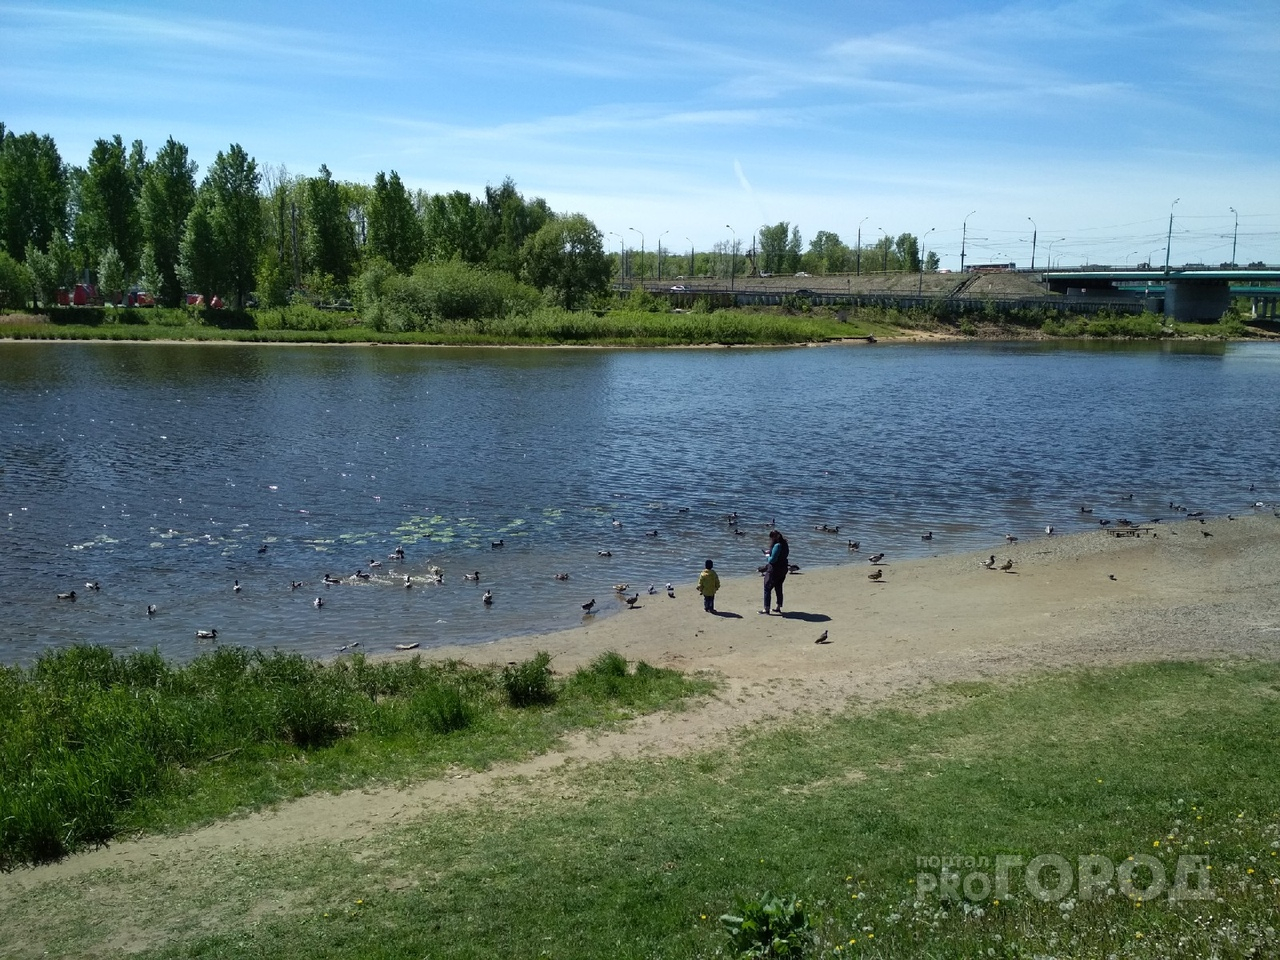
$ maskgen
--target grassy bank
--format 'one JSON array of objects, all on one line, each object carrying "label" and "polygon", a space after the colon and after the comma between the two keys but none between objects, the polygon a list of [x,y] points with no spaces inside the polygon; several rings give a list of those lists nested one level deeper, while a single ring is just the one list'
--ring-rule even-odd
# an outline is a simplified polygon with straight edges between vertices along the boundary
[{"label": "grassy bank", "polygon": [[455,663],[371,662],[357,655],[326,665],[294,655],[223,647],[179,668],[152,652],[118,657],[107,649],[81,646],[44,655],[32,668],[0,667],[0,869],[47,861],[132,831],[179,828],[302,794],[429,776],[452,764],[475,768],[545,750],[566,731],[597,726],[631,714],[672,705],[710,684],[607,654],[567,678],[555,678],[545,657],[501,671]]},{"label": "grassy bank", "polygon": [[[1280,666],[1165,664],[1059,675],[1013,684],[962,683],[871,711],[855,710],[746,737],[734,747],[677,758],[614,761],[424,818],[355,845],[268,852],[232,850],[179,872],[159,865],[134,876],[88,877],[73,888],[53,883],[24,895],[0,924],[10,941],[69,954],[86,952],[110,932],[148,957],[680,957],[735,956],[722,914],[745,916],[768,890],[796,906],[773,917],[792,920],[794,955],[831,958],[1250,957],[1276,956],[1280,829],[1275,770],[1280,759]],[[973,874],[994,876],[996,856],[1064,858],[1072,881],[1045,900],[1033,895],[1024,868],[1011,869],[1008,892],[986,888]],[[1118,873],[1086,897],[1075,880],[1081,856],[1114,865]],[[1169,899],[1180,857],[1199,857],[1189,887],[1211,892],[1209,899]],[[946,862],[969,897],[931,890]],[[1158,863],[1170,885],[1158,892],[1150,863]],[[1051,890],[1059,877],[1052,866],[1038,877]]]}]

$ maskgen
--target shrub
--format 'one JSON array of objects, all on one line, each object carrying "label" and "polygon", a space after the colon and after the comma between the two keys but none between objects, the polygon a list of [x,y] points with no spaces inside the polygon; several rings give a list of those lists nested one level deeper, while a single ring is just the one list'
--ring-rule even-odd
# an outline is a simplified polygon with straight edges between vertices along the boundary
[{"label": "shrub", "polygon": [[504,669],[501,678],[501,684],[509,704],[517,708],[549,704],[555,701],[555,692],[552,686],[552,674],[550,668],[550,654],[545,651],[539,651],[533,658],[520,664],[510,665]]},{"label": "shrub", "polygon": [[721,915],[720,921],[728,933],[731,949],[737,957],[748,958],[801,957],[814,941],[809,919],[798,899],[781,897],[766,892],[760,899],[751,901],[738,900],[738,913]]}]

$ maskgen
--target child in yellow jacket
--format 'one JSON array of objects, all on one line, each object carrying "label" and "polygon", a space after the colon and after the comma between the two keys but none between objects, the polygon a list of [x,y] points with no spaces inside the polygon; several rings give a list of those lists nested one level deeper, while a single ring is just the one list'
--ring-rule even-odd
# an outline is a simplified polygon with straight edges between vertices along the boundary
[{"label": "child in yellow jacket", "polygon": [[713,561],[709,559],[705,561],[705,567],[699,577],[697,584],[697,591],[704,597],[704,611],[715,613],[714,598],[716,593],[720,587],[720,581],[718,575],[713,568]]}]

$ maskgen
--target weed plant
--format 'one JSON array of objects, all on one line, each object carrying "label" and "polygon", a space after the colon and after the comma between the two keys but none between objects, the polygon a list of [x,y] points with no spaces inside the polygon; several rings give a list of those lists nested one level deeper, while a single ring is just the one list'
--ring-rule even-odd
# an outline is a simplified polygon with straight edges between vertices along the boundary
[{"label": "weed plant", "polygon": [[[607,683],[591,680],[605,675],[596,666],[564,680],[554,676],[546,652],[501,671],[453,662],[371,661],[358,655],[327,665],[294,654],[223,647],[176,667],[154,652],[117,656],[104,647],[78,646],[43,655],[31,668],[0,667],[0,870],[53,860],[82,847],[106,843],[122,830],[180,825],[316,789],[335,789],[373,780],[411,777],[452,761],[483,766],[494,758],[545,747],[566,728],[602,723],[642,706],[655,709],[707,686],[641,663],[632,671],[619,655],[608,655]],[[516,708],[545,707],[544,715],[527,721]]]}]

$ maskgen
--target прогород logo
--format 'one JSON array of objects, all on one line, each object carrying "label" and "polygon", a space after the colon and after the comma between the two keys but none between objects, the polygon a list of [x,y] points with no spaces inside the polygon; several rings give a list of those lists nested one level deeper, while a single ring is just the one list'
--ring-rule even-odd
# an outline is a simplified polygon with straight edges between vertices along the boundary
[{"label": "\u043f\u0440\u043e\u0433\u043e\u0440\u043e\u0434 logo", "polygon": [[1073,894],[1082,902],[1116,895],[1147,902],[1166,896],[1170,901],[1213,899],[1208,857],[1196,855],[1179,855],[1171,866],[1151,854],[1135,854],[1117,864],[1107,857],[1095,854],[1079,855],[1074,864],[1066,857],[1056,853],[1039,855],[1028,861],[1022,856],[998,855],[994,858],[965,856],[917,857],[916,902],[932,898],[977,902],[1006,899],[1024,890],[1033,898],[1047,902],[1061,900]]}]

